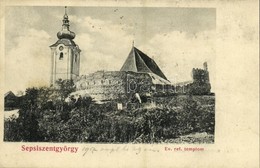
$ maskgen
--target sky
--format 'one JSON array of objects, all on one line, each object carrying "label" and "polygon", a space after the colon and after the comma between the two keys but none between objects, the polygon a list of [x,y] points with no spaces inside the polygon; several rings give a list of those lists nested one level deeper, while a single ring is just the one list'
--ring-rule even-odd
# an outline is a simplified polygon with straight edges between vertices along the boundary
[{"label": "sky", "polygon": [[[192,68],[202,68],[205,61],[208,63],[212,88],[214,90],[215,73],[216,43],[216,12],[215,8],[170,8],[162,7],[158,8],[150,7],[145,8],[137,7],[78,7],[68,6],[67,11],[70,22],[70,30],[77,34],[74,40],[81,50],[81,55],[80,74],[82,75],[94,72],[98,70],[120,70],[132,47],[132,42],[139,49],[154,59],[168,79],[173,83],[191,80],[191,72]],[[6,7],[5,16],[5,91],[12,90],[15,94],[18,91],[34,86],[48,86],[50,81],[51,59],[51,51],[49,46],[55,43],[58,39],[56,35],[61,29],[64,12],[64,7],[24,6],[26,7],[11,6],[13,7]]]}]

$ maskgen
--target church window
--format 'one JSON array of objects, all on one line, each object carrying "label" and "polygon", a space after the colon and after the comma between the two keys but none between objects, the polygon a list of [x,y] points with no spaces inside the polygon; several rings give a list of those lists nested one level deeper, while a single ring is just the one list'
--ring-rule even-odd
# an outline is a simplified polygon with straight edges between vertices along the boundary
[{"label": "church window", "polygon": [[63,58],[63,52],[61,52],[59,58],[59,60],[62,60]]},{"label": "church window", "polygon": [[75,57],[74,62],[77,62],[77,54],[75,54]]}]

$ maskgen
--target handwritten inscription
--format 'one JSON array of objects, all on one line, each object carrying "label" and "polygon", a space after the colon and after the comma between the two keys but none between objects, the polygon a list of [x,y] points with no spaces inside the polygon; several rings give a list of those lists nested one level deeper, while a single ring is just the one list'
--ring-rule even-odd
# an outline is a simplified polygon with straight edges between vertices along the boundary
[{"label": "handwritten inscription", "polygon": [[112,153],[121,152],[134,152],[136,154],[140,154],[142,152],[160,152],[160,150],[158,149],[143,147],[139,147],[131,146],[131,147],[126,145],[122,147],[84,147],[82,148],[83,156],[84,156],[88,154],[94,154],[98,152],[106,152],[112,154]]}]

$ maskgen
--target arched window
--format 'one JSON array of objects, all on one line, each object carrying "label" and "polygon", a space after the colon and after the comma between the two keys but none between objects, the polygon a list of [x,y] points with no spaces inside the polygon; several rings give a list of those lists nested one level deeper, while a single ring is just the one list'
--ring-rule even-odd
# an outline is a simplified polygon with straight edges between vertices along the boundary
[{"label": "arched window", "polygon": [[61,52],[59,58],[59,60],[62,60],[63,58],[63,52]]},{"label": "arched window", "polygon": [[77,54],[75,54],[75,57],[74,62],[77,62]]}]

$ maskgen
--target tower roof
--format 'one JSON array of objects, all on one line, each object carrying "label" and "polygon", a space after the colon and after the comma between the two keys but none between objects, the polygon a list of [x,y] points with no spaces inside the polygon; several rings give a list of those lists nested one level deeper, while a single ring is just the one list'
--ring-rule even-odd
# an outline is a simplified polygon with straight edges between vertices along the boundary
[{"label": "tower roof", "polygon": [[77,46],[73,40],[69,39],[66,39],[62,38],[64,39],[59,39],[56,43],[50,46],[51,47],[55,47],[59,45],[60,44],[64,44],[66,46]]},{"label": "tower roof", "polygon": [[63,23],[62,26],[62,30],[57,33],[57,37],[60,39],[64,39],[63,38],[67,39],[71,39],[71,40],[75,38],[76,34],[75,36],[75,33],[69,30],[69,25],[70,27],[69,23],[69,19],[67,13],[67,8],[65,5],[65,13],[63,17],[63,21],[62,19]]},{"label": "tower roof", "polygon": [[154,60],[141,51],[135,47],[133,46],[127,58],[120,71],[130,71],[137,72],[152,73],[168,81],[168,80],[159,67]]}]

